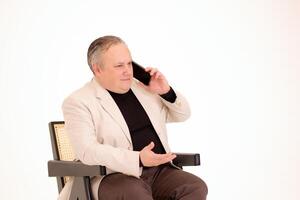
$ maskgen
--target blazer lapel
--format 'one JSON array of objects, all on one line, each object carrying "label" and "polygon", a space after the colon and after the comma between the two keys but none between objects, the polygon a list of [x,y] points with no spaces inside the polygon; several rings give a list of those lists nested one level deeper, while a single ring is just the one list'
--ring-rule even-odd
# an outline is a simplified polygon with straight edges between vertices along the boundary
[{"label": "blazer lapel", "polygon": [[131,145],[132,145],[131,137],[129,131],[128,127],[124,118],[116,103],[115,103],[113,99],[107,90],[102,87],[94,78],[92,81],[92,83],[93,85],[96,90],[96,98],[98,98],[103,108],[115,121],[121,128],[123,131],[123,132]]}]

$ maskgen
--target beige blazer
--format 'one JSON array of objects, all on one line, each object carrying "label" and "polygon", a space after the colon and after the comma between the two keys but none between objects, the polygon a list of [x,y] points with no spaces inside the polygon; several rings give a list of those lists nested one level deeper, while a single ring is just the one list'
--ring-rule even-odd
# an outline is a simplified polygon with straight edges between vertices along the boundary
[{"label": "beige blazer", "polygon": [[[88,165],[102,165],[107,167],[108,174],[115,172],[119,172],[139,178],[143,170],[139,166],[139,151],[133,151],[133,147],[128,127],[118,107],[108,92],[94,79],[66,98],[62,107],[65,123],[65,127],[68,134],[77,159]],[[148,115],[166,151],[170,152],[167,135],[166,122],[177,122],[186,120],[190,115],[190,109],[188,103],[180,93],[176,92],[177,98],[175,102],[171,103],[163,99],[158,95],[150,93],[142,87],[134,80],[131,88]],[[98,199],[98,188],[102,177],[96,176],[91,179],[94,199]],[[70,192],[72,181],[68,182],[60,194],[60,199],[68,199]]]}]

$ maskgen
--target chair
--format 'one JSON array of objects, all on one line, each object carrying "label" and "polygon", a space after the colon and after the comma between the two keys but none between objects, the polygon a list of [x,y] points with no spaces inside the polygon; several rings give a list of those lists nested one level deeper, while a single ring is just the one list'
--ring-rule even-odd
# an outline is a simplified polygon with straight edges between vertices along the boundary
[{"label": "chair", "polygon": [[[92,200],[90,180],[90,176],[106,175],[106,170],[105,166],[94,165],[94,166],[84,164],[79,161],[76,161],[72,148],[67,135],[64,129],[64,121],[54,121],[49,123],[49,128],[50,132],[53,155],[54,160],[48,161],[48,176],[57,178],[58,191],[60,192],[64,186],[70,179],[70,177],[74,177],[74,181],[72,187],[70,198],[72,200]],[[181,168],[184,166],[195,166],[200,165],[200,154],[190,154],[176,153],[177,157],[173,160],[173,164]]]}]

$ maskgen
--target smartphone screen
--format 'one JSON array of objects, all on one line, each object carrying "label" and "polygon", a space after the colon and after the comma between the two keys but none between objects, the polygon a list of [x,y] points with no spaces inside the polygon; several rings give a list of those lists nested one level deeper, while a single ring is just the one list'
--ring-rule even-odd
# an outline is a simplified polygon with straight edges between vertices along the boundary
[{"label": "smartphone screen", "polygon": [[151,77],[149,73],[145,71],[145,69],[141,66],[135,62],[133,60],[132,62],[133,72],[133,76],[141,82],[146,85],[150,85],[149,84]]}]

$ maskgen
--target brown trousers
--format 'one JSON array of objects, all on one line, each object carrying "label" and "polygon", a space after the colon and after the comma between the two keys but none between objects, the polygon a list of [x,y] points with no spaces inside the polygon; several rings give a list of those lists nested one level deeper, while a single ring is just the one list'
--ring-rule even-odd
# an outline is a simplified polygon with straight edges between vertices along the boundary
[{"label": "brown trousers", "polygon": [[167,165],[161,165],[161,166],[149,168],[144,168],[142,175],[140,179],[130,176],[119,173],[110,174],[103,179],[101,183],[98,191],[99,199],[102,200],[205,200],[207,195],[208,190],[205,182],[198,177],[190,173],[179,170],[171,166]]}]

